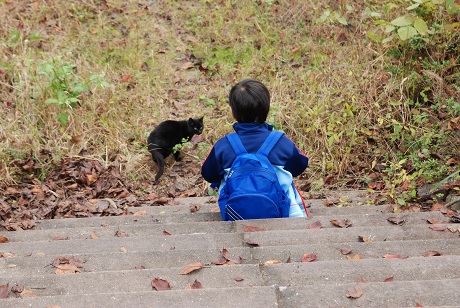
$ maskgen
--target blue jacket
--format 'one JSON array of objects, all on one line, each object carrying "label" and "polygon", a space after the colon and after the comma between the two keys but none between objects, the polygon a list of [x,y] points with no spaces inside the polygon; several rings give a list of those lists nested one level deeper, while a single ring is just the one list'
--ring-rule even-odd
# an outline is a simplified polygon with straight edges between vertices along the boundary
[{"label": "blue jacket", "polygon": [[[225,175],[225,169],[230,168],[236,156],[236,154],[225,136],[217,141],[202,166],[202,175],[205,180],[211,183],[220,183]],[[295,145],[289,138],[284,135],[278,142],[270,153],[268,158],[272,165],[280,166],[291,173],[293,177],[300,175],[308,167],[308,159]],[[266,123],[261,124],[257,123],[234,123],[233,128],[240,138],[244,146],[249,153],[256,153],[269,134],[272,129],[273,131],[273,126]]]}]

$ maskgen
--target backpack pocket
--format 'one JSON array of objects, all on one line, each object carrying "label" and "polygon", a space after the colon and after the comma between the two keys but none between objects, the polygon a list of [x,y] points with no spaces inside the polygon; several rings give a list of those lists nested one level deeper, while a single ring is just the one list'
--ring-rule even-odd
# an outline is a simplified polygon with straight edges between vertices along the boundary
[{"label": "backpack pocket", "polygon": [[245,194],[229,198],[227,203],[225,207],[225,213],[227,217],[227,220],[234,221],[232,220],[254,219],[275,218],[279,218],[283,217],[282,209],[271,199],[264,195],[258,194]]}]

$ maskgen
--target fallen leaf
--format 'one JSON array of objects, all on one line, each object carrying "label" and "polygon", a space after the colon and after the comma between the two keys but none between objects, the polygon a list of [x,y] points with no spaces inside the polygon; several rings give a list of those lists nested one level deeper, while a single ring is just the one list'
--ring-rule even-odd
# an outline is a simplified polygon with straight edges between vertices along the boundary
[{"label": "fallen leaf", "polygon": [[244,232],[255,232],[264,231],[264,229],[258,227],[252,226],[248,226],[244,225],[243,228]]},{"label": "fallen leaf", "polygon": [[452,226],[454,225],[450,225],[446,228],[451,232],[454,233],[458,231],[459,233],[460,231],[460,227]]},{"label": "fallen leaf", "polygon": [[322,225],[320,221],[315,221],[317,222],[314,222],[308,225],[307,228],[308,229],[321,229],[322,227]]},{"label": "fallen leaf", "polygon": [[120,251],[123,253],[126,253],[128,251],[125,247],[121,246],[123,247],[120,247]]},{"label": "fallen leaf", "polygon": [[129,81],[132,77],[132,75],[130,74],[126,74],[128,75],[123,76],[121,80],[122,83],[125,83]]},{"label": "fallen leaf", "polygon": [[20,293],[19,292],[19,296],[22,298],[31,297],[36,297],[36,293],[31,290],[25,289]]},{"label": "fallen leaf", "polygon": [[352,251],[351,249],[347,248],[341,248],[341,252],[343,255],[347,255],[351,253]]},{"label": "fallen leaf", "polygon": [[348,227],[352,226],[352,222],[350,220],[346,219],[341,219],[337,220],[330,220],[330,222],[334,225],[338,227],[344,228],[348,228]]},{"label": "fallen leaf", "polygon": [[234,280],[238,282],[244,281],[244,279],[240,277],[235,277]]},{"label": "fallen leaf", "polygon": [[134,213],[133,212],[133,216],[142,216],[147,215],[147,211],[145,210],[141,210],[143,211],[138,211]]},{"label": "fallen leaf", "polygon": [[261,265],[261,266],[270,265],[276,264],[280,264],[283,262],[279,260],[269,260],[267,261],[262,264]]},{"label": "fallen leaf", "polygon": [[438,226],[429,226],[429,228],[435,231],[445,231],[446,229],[446,227]]},{"label": "fallen leaf", "polygon": [[184,266],[184,267],[180,273],[180,275],[186,275],[196,270],[198,270],[204,267],[204,266],[205,265],[200,262],[194,262],[189,264],[188,264]]},{"label": "fallen leaf", "polygon": [[316,254],[310,254],[306,253],[308,254],[304,254],[301,260],[302,263],[311,262],[315,260],[316,260],[317,256]]},{"label": "fallen leaf", "polygon": [[202,289],[203,287],[201,283],[202,282],[199,282],[196,278],[195,281],[192,283],[191,288],[192,289]]},{"label": "fallen leaf", "polygon": [[8,282],[7,284],[1,285],[0,286],[0,299],[4,299],[7,298],[9,290],[9,287]]},{"label": "fallen leaf", "polygon": [[8,243],[9,241],[7,237],[0,235],[0,243]]},{"label": "fallen leaf", "polygon": [[140,270],[146,269],[145,268],[145,266],[141,265],[137,266],[135,266],[135,269]]},{"label": "fallen leaf", "polygon": [[171,236],[171,233],[165,230],[163,230],[163,235],[169,236],[170,234]]},{"label": "fallen leaf", "polygon": [[222,257],[218,259],[217,260],[212,262],[212,264],[219,265],[223,265],[227,263],[229,261],[224,257]]},{"label": "fallen leaf", "polygon": [[387,278],[382,282],[392,282],[393,280],[393,276]]},{"label": "fallen leaf", "polygon": [[426,220],[428,221],[427,222],[431,224],[439,224],[439,220],[435,218],[430,218]]},{"label": "fallen leaf", "polygon": [[190,207],[190,212],[193,213],[199,211],[200,207],[201,207],[200,204],[191,204]]},{"label": "fallen leaf", "polygon": [[346,295],[349,298],[353,298],[355,299],[361,297],[363,294],[363,292],[361,288],[356,286],[348,289]]},{"label": "fallen leaf", "polygon": [[94,230],[91,234],[91,238],[93,239],[97,239],[98,237],[95,231]]},{"label": "fallen leaf", "polygon": [[425,307],[417,302],[416,303],[415,307],[420,307],[418,308],[423,307]]},{"label": "fallen leaf", "polygon": [[186,70],[192,68],[193,68],[194,64],[192,62],[188,61],[184,63],[181,68],[182,70]]},{"label": "fallen leaf", "polygon": [[352,256],[347,256],[347,260],[357,260],[364,259],[360,254],[356,254]]},{"label": "fallen leaf", "polygon": [[245,243],[248,245],[254,247],[258,247],[261,245],[259,243],[255,242],[249,242],[249,241]]},{"label": "fallen leaf", "polygon": [[403,225],[406,221],[406,219],[405,218],[401,218],[392,216],[393,217],[389,217],[387,220],[392,223],[398,225]]},{"label": "fallen leaf", "polygon": [[55,271],[55,274],[61,275],[62,274],[72,274],[79,273],[81,272],[79,268],[76,266],[72,264],[64,264],[58,266]]},{"label": "fallen leaf", "polygon": [[394,254],[385,254],[383,257],[383,258],[388,259],[407,259],[408,257],[409,256],[405,256]]},{"label": "fallen leaf", "polygon": [[429,250],[422,254],[422,256],[426,257],[433,256],[443,256],[444,254],[440,252],[431,250]]},{"label": "fallen leaf", "polygon": [[128,233],[122,230],[118,229],[115,234],[117,237],[127,237],[129,236]]},{"label": "fallen leaf", "polygon": [[153,288],[157,290],[158,291],[166,290],[170,290],[171,288],[169,282],[163,279],[159,278],[154,278],[151,283]]},{"label": "fallen leaf", "polygon": [[367,243],[369,243],[373,242],[373,237],[371,236],[358,236],[359,241]]},{"label": "fallen leaf", "polygon": [[69,240],[69,237],[63,237],[55,236],[57,237],[53,237],[52,240]]},{"label": "fallen leaf", "polygon": [[291,263],[292,261],[291,262],[291,257],[290,255],[286,261],[286,263]]}]

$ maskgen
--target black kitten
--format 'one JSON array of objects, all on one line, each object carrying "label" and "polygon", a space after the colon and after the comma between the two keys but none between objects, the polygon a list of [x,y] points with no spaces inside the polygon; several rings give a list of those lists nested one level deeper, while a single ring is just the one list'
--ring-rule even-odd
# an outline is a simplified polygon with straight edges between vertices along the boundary
[{"label": "black kitten", "polygon": [[[147,140],[148,145],[148,149],[152,156],[153,160],[157,162],[159,170],[155,178],[156,182],[161,177],[164,171],[164,166],[165,164],[164,159],[170,155],[173,151],[174,146],[182,143],[183,139],[190,140],[195,135],[201,134],[203,130],[203,117],[195,119],[191,118],[181,121],[168,120],[161,123],[151,132]],[[180,160],[179,151],[175,151],[174,156],[176,162]]]}]

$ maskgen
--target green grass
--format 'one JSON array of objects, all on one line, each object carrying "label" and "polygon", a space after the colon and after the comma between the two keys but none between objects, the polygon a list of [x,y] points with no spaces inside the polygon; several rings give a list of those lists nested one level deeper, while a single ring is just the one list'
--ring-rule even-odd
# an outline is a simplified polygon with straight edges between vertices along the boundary
[{"label": "green grass", "polygon": [[[334,174],[334,182],[341,185],[354,178],[365,187],[374,164],[394,165],[404,158],[411,162],[411,168],[405,167],[414,184],[443,178],[458,167],[458,163],[447,164],[449,157],[460,162],[458,119],[460,115],[459,35],[454,31],[424,40],[383,45],[372,40],[369,33],[384,37],[375,22],[365,11],[379,12],[386,21],[406,13],[407,3],[398,0],[393,8],[388,1],[355,2],[346,6],[342,0],[327,4],[322,1],[199,0],[189,1],[69,1],[52,0],[48,1],[0,1],[0,48],[2,56],[0,60],[0,184],[18,183],[40,174],[24,171],[16,161],[31,158],[41,165],[40,175],[45,176],[63,157],[81,157],[94,158],[109,164],[116,159],[121,163],[123,174],[134,181],[152,178],[151,164],[144,141],[149,133],[161,120],[205,116],[204,145],[192,150],[198,161],[204,159],[212,144],[231,129],[232,120],[227,103],[229,87],[245,77],[257,78],[267,85],[272,95],[272,106],[269,121],[285,132],[310,157],[311,165],[306,177],[313,182]],[[402,173],[387,172],[387,186],[391,184]],[[455,25],[458,15],[449,15],[443,19]]]}]

